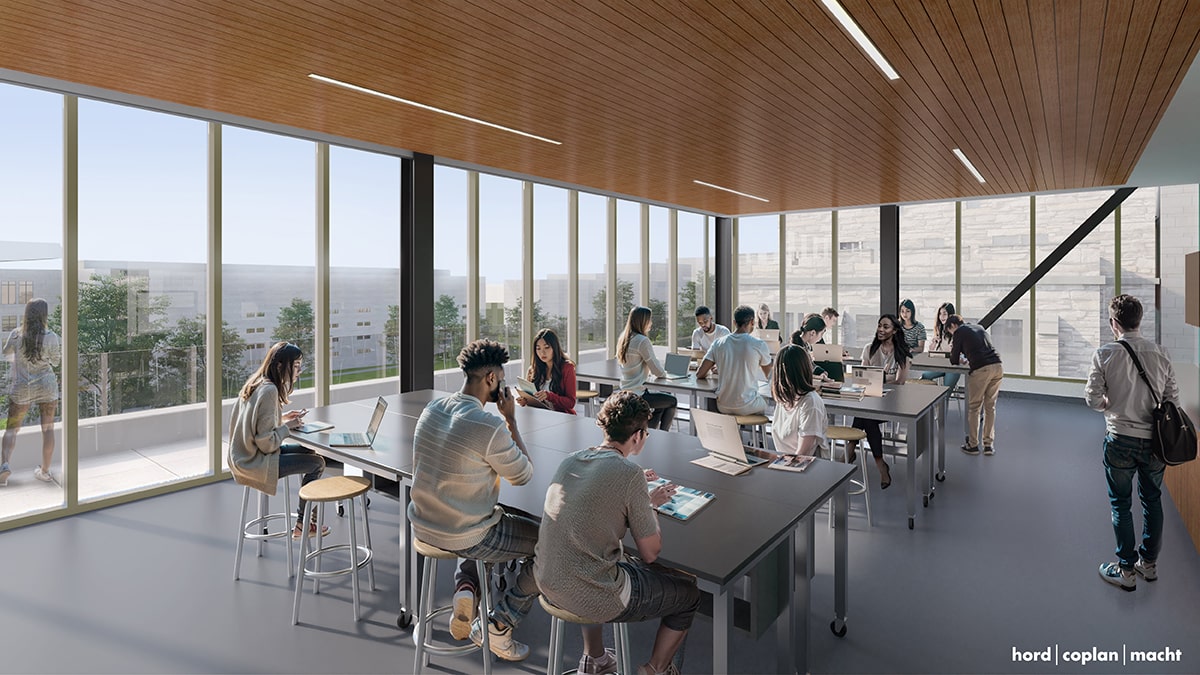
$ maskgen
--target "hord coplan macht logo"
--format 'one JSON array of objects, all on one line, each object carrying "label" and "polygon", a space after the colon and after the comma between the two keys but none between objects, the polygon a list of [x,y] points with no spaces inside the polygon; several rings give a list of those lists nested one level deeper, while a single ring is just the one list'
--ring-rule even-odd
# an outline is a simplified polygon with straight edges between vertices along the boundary
[{"label": "hord coplan macht logo", "polygon": [[1060,647],[1057,643],[1041,649],[1026,650],[1013,646],[1012,651],[1012,661],[1019,663],[1043,663],[1057,666],[1061,664],[1075,664],[1085,666],[1093,664],[1126,665],[1143,663],[1166,662],[1179,662],[1183,660],[1182,649],[1167,647],[1149,650],[1133,649],[1123,643],[1118,650],[1093,646],[1089,648],[1076,649]]}]

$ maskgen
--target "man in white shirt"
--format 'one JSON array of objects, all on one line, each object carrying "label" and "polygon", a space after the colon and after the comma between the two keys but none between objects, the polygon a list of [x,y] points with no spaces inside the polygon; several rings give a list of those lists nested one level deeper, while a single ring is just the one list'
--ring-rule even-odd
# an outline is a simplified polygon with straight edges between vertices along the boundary
[{"label": "man in white shirt", "polygon": [[691,340],[691,349],[707,351],[716,340],[730,334],[729,329],[715,322],[712,317],[710,309],[706,306],[700,306],[695,309],[695,320],[698,327],[693,332]]},{"label": "man in white shirt", "polygon": [[720,373],[717,394],[717,407],[720,413],[738,415],[762,414],[767,410],[767,401],[758,392],[759,371],[769,378],[772,361],[769,349],[763,341],[753,336],[755,313],[752,307],[741,305],[734,310],[735,332],[716,340],[709,349],[697,372],[697,378],[706,378],[715,367]]}]

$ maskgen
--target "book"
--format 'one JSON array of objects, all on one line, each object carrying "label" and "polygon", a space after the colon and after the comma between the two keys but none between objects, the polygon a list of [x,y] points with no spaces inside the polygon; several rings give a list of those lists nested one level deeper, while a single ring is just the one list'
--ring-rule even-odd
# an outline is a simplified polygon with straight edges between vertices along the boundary
[{"label": "book", "polygon": [[822,397],[833,399],[862,400],[866,392],[866,388],[864,385],[855,383],[844,383],[835,381],[823,384],[819,392]]},{"label": "book", "polygon": [[525,394],[525,400],[527,404],[547,408],[551,407],[548,401],[545,402],[536,400],[536,395],[538,391],[537,387],[531,382],[518,376],[517,381],[517,388],[521,393]]},{"label": "book", "polygon": [[305,423],[298,427],[294,430],[301,433],[312,433],[327,430],[335,426],[331,423],[313,420]]},{"label": "book", "polygon": [[[683,521],[687,521],[708,504],[716,498],[714,494],[676,484],[676,492],[672,500],[656,508],[659,513]],[[653,491],[656,487],[669,483],[666,479],[660,478],[653,481],[647,481],[648,491]]]},{"label": "book", "polygon": [[816,458],[814,456],[802,455],[781,455],[769,465],[769,468],[787,471],[798,472],[803,472],[809,468]]}]

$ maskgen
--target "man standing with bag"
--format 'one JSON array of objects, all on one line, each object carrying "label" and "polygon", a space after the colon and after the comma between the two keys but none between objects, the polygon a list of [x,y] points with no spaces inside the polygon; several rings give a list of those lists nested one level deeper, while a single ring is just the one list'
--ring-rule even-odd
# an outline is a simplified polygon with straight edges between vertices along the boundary
[{"label": "man standing with bag", "polygon": [[[1157,398],[1179,403],[1178,389],[1170,360],[1163,349],[1138,333],[1144,308],[1134,296],[1123,294],[1113,298],[1109,305],[1110,327],[1116,341],[1102,346],[1094,354],[1085,390],[1087,406],[1104,413],[1106,424],[1103,464],[1106,472],[1118,561],[1100,564],[1099,572],[1101,579],[1126,591],[1135,591],[1137,573],[1149,581],[1157,580],[1156,561],[1160,550],[1163,525],[1161,490],[1165,464],[1152,453],[1154,410]],[[1131,506],[1133,477],[1136,473],[1144,517],[1142,544],[1136,548]],[[1149,382],[1149,387],[1139,374],[1134,354]]]}]

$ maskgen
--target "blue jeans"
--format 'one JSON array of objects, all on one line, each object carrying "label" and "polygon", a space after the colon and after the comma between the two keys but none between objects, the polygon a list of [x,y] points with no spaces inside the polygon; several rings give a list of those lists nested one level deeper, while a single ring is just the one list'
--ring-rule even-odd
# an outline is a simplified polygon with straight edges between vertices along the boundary
[{"label": "blue jeans", "polygon": [[944,375],[943,384],[952,389],[956,386],[960,379],[961,373],[957,372],[929,371],[925,371],[921,374],[920,379],[927,380],[933,380]]},{"label": "blue jeans", "polygon": [[686,631],[690,628],[701,599],[695,577],[674,569],[655,563],[647,564],[636,558],[628,562],[618,562],[618,566],[626,573],[630,581],[631,592],[629,602],[625,610],[611,621],[618,623],[637,622],[660,617],[664,626],[676,631]]},{"label": "blue jeans", "polygon": [[488,531],[480,542],[469,548],[455,551],[463,560],[455,576],[456,588],[467,587],[477,591],[480,582],[478,578],[474,561],[479,560],[495,563],[527,558],[522,564],[515,584],[508,586],[500,599],[494,602],[491,618],[500,624],[515,628],[530,610],[533,602],[540,592],[533,574],[533,558],[541,521],[538,517],[513,507],[500,505],[504,512],[499,522]]},{"label": "blue jeans", "polygon": [[[302,474],[301,487],[320,478],[325,467],[325,460],[313,450],[295,443],[284,443],[279,450],[279,478],[291,475]],[[299,519],[303,517],[307,501],[300,499],[298,503],[297,527],[304,528]]]},{"label": "blue jeans", "polygon": [[[1163,526],[1163,514],[1161,502],[1161,486],[1166,466],[1151,453],[1151,440],[1112,434],[1108,434],[1104,442],[1104,463],[1112,512],[1112,521],[1117,543],[1116,553],[1122,569],[1131,570],[1139,555],[1148,562],[1155,562],[1160,551]],[[1138,491],[1143,510],[1143,535],[1141,548],[1135,548],[1134,525],[1131,512],[1133,476],[1136,472],[1138,480]]]}]

